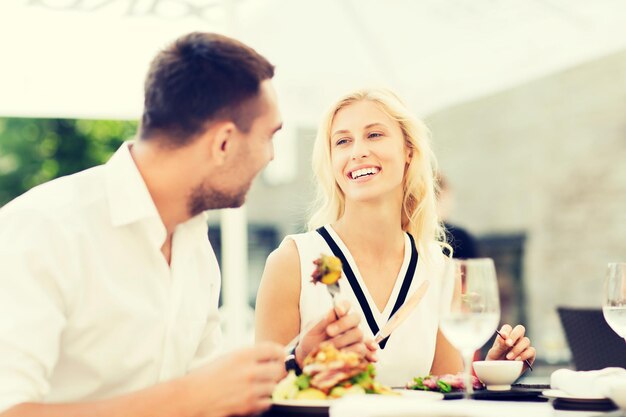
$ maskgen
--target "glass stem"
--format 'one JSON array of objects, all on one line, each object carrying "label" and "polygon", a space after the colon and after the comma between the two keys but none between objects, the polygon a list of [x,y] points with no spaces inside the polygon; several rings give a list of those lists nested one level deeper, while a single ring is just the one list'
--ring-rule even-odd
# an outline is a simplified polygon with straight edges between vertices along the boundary
[{"label": "glass stem", "polygon": [[472,362],[474,354],[473,349],[468,351],[463,351],[462,355],[464,362],[464,376],[465,392],[464,399],[471,399],[471,395],[473,394],[472,372]]}]

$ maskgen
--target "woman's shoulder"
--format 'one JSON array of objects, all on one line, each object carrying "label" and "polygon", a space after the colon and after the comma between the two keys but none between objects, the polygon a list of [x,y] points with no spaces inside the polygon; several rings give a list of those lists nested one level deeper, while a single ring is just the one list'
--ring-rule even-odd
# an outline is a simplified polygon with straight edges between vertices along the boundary
[{"label": "woman's shoulder", "polygon": [[300,260],[298,251],[293,240],[289,239],[284,239],[282,243],[273,251],[267,257],[259,291],[259,296],[276,291],[285,294],[293,293],[295,298],[299,292],[299,279],[297,279],[300,275]]},{"label": "woman's shoulder", "polygon": [[420,261],[424,263],[430,268],[442,268],[445,264],[447,257],[444,255],[443,250],[441,243],[435,240],[432,240],[427,242],[418,244],[417,249],[419,256]]},{"label": "woman's shoulder", "polygon": [[267,261],[267,265],[281,267],[290,266],[294,267],[300,264],[300,258],[307,249],[308,248],[316,245],[319,235],[315,230],[306,232],[286,235],[280,244],[269,256]]},{"label": "woman's shoulder", "polygon": [[324,246],[324,240],[320,234],[317,230],[312,230],[306,232],[288,235],[284,237],[283,243],[290,241],[295,244],[295,249],[299,251],[301,255],[310,251],[316,252],[320,250],[320,245]]},{"label": "woman's shoulder", "polygon": [[290,236],[286,236],[277,248],[270,253],[267,260],[266,267],[282,269],[282,268],[290,266],[297,266],[299,263],[299,256],[297,247],[295,241]]},{"label": "woman's shoulder", "polygon": [[419,254],[433,259],[441,259],[446,256],[444,256],[441,243],[435,240],[430,240],[423,242],[416,241],[416,248]]},{"label": "woman's shoulder", "polygon": [[296,241],[304,239],[310,239],[318,236],[319,234],[317,230],[309,230],[309,231],[291,234],[290,234],[286,236],[285,237],[283,241],[288,240],[294,240]]}]

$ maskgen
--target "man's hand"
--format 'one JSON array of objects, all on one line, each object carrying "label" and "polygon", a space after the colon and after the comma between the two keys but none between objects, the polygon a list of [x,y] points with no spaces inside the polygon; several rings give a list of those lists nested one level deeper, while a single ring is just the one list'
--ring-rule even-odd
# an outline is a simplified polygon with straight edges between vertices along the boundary
[{"label": "man's hand", "polygon": [[215,359],[212,363],[190,374],[186,378],[185,388],[191,401],[191,414],[203,417],[257,414],[269,408],[271,404],[271,395],[277,381],[285,375],[284,360],[285,354],[282,346],[276,343],[264,342],[254,347],[234,352]]},{"label": "man's hand", "polygon": [[[506,339],[497,335],[494,343],[487,355],[486,360],[528,360],[532,365],[535,361],[536,351],[531,345],[529,338],[525,336],[525,329],[523,325],[518,325],[514,328],[505,323],[499,331]],[[528,368],[525,363],[522,373]]]},{"label": "man's hand", "polygon": [[3,417],[169,417],[177,416],[216,417],[257,414],[269,408],[271,402],[270,397],[276,383],[284,374],[284,352],[282,346],[274,343],[265,342],[255,347],[231,353],[218,358],[206,366],[198,369],[184,377],[159,384],[139,391],[105,400],[59,404],[22,403],[0,414]]},{"label": "man's hand", "polygon": [[370,361],[377,361],[376,353],[378,346],[371,340],[364,341],[362,331],[359,329],[360,317],[357,313],[349,313],[350,307],[350,303],[346,301],[339,302],[336,308],[329,310],[325,317],[318,322],[315,326],[305,333],[297,346],[295,354],[297,363],[301,366],[306,356],[312,351],[322,342],[329,341],[338,349],[345,349],[357,352],[363,355]]}]

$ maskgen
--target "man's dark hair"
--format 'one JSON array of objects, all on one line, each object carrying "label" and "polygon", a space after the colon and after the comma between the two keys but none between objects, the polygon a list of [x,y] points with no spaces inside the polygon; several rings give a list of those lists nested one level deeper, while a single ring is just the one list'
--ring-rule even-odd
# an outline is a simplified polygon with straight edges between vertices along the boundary
[{"label": "man's dark hair", "polygon": [[240,131],[247,132],[260,111],[256,102],[262,81],[274,77],[274,67],[266,59],[251,48],[236,40],[218,34],[194,32],[177,39],[174,43],[157,55],[152,62],[145,83],[145,100],[140,132],[140,137],[144,139],[162,135],[172,139],[168,145],[184,145],[206,128],[207,123],[220,120],[232,120]]}]

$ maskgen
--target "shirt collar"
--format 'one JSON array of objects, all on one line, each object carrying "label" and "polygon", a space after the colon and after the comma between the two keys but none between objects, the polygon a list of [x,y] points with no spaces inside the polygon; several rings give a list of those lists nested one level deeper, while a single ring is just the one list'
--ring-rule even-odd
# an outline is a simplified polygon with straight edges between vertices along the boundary
[{"label": "shirt collar", "polygon": [[[124,142],[105,165],[107,190],[111,219],[111,224],[115,227],[127,225],[138,222],[143,223],[147,226],[151,239],[160,246],[166,239],[167,232],[142,176],[135,163],[130,152],[133,141]],[[207,236],[207,213],[202,213],[184,222],[184,228],[192,230],[199,235]]]},{"label": "shirt collar", "polygon": [[[161,242],[165,239],[166,231],[158,212],[146,185],[130,153],[131,141],[123,143],[120,147],[105,165],[106,175],[106,184],[112,225],[116,227],[138,222],[154,223],[155,234],[162,235]],[[158,232],[158,228],[163,229]]]}]

